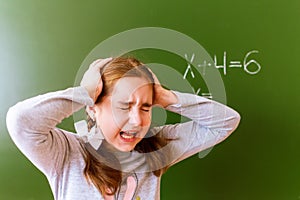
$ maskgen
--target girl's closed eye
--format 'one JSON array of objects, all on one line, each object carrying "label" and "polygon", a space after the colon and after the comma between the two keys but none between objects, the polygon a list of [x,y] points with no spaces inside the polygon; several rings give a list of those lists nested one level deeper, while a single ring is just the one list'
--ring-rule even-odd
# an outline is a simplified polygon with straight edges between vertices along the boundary
[{"label": "girl's closed eye", "polygon": [[143,103],[141,107],[140,107],[143,112],[149,112],[151,110],[152,106],[152,104],[148,103]]},{"label": "girl's closed eye", "polygon": [[131,109],[128,107],[120,107],[118,108],[125,111]]},{"label": "girl's closed eye", "polygon": [[[119,107],[119,109],[125,111],[130,110],[130,107]],[[146,108],[142,108],[140,109],[144,112],[148,112],[151,110]]]},{"label": "girl's closed eye", "polygon": [[125,111],[127,111],[131,109],[131,105],[129,103],[125,102],[117,102],[119,103],[115,106],[119,109]]}]

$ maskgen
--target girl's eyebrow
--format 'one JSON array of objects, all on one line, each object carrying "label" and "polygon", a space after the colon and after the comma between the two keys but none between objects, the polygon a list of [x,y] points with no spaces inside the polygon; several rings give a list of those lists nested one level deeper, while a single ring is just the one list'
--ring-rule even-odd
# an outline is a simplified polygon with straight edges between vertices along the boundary
[{"label": "girl's eyebrow", "polygon": [[[129,106],[135,103],[136,102],[128,102],[122,101],[118,101],[118,103],[124,106]],[[150,107],[153,105],[150,103],[144,103],[143,102],[142,107]]]}]

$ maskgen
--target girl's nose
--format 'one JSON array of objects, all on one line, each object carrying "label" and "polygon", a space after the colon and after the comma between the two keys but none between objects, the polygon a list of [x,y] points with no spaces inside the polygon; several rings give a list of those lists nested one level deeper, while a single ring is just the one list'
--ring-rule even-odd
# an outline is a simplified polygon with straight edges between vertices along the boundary
[{"label": "girl's nose", "polygon": [[129,113],[129,124],[133,125],[134,126],[141,126],[142,122],[142,120],[139,110],[135,108],[132,108],[130,112]]}]

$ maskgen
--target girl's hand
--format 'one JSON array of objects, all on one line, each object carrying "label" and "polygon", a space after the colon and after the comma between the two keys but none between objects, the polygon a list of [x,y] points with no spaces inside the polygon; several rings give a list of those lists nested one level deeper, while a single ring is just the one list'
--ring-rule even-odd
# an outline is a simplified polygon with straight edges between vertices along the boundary
[{"label": "girl's hand", "polygon": [[103,84],[101,79],[101,75],[100,71],[106,64],[112,60],[112,58],[106,58],[104,59],[100,59],[96,60],[90,65],[88,69],[84,74],[80,84],[81,86],[85,87],[89,94],[89,95],[94,101],[95,102],[97,98],[100,94],[102,90]]},{"label": "girl's hand", "polygon": [[159,105],[163,107],[164,108],[172,104],[174,104],[178,103],[178,99],[176,95],[173,92],[162,87],[158,79],[154,73],[148,68],[150,72],[151,72],[154,79],[155,86],[154,87],[154,92],[155,98],[153,104],[154,105]]}]

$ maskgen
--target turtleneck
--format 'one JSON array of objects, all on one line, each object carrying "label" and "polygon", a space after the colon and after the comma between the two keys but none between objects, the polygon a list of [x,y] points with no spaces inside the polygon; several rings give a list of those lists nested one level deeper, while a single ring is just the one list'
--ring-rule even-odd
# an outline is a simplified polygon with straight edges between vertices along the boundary
[{"label": "turtleneck", "polygon": [[117,149],[110,144],[108,143],[104,140],[102,144],[105,148],[107,150],[111,152],[117,158],[120,163],[122,172],[127,173],[134,172],[138,173],[149,172],[149,167],[146,161],[146,154],[142,153],[140,153],[134,150],[127,152],[121,151]]}]

